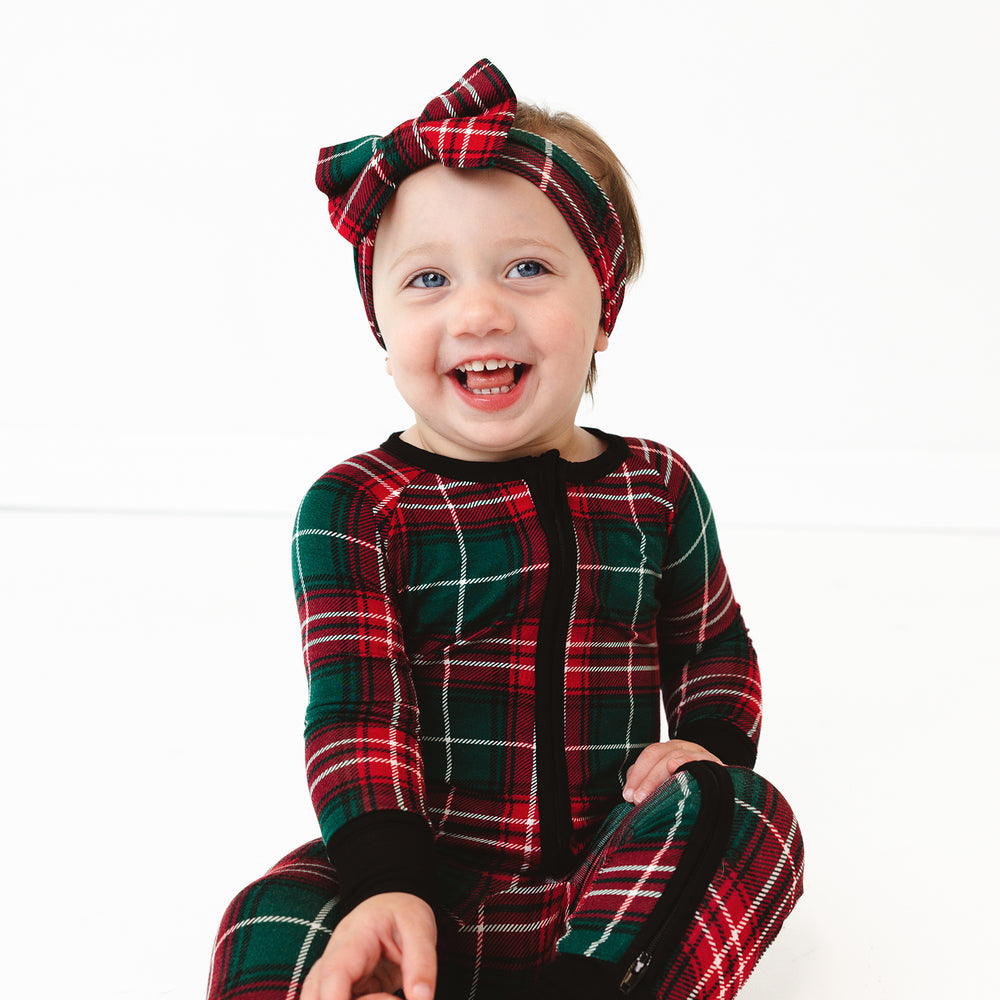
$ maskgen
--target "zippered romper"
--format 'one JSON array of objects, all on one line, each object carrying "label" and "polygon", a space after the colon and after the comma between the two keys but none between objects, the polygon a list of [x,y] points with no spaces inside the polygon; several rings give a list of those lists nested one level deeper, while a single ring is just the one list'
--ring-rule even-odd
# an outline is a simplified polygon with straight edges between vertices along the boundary
[{"label": "zippered romper", "polygon": [[[760,686],[756,660],[721,558],[711,508],[699,483],[680,456],[657,443],[594,432],[607,447],[595,460],[569,464],[555,453],[494,463],[469,462],[424,452],[393,436],[379,448],[335,467],[312,487],[300,506],[292,549],[309,691],[305,730],[307,775],[323,838],[296,850],[238,896],[224,916],[213,958],[209,998],[293,998],[342,915],[371,894],[410,891],[434,905],[439,927],[439,999],[525,997],[540,971],[539,996],[734,997],[802,892],[802,842],[796,821],[782,795],[753,771],[760,726]],[[625,774],[644,747],[659,740],[661,697],[672,737],[699,743],[730,766],[698,761],[683,768],[638,807],[621,800]]]}]

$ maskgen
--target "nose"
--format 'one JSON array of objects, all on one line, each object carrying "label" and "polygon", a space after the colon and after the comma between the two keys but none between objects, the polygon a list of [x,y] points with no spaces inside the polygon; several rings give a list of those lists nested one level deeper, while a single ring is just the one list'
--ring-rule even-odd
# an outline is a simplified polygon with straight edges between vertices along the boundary
[{"label": "nose", "polygon": [[454,336],[470,336],[481,337],[508,333],[514,328],[515,320],[513,312],[501,288],[486,279],[465,284],[452,293],[450,305],[449,333]]}]

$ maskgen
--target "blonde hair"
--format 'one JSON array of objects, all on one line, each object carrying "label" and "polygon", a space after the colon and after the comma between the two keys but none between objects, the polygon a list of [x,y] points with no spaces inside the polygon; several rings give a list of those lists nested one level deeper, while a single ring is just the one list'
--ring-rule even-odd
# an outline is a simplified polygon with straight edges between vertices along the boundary
[{"label": "blonde hair", "polygon": [[[618,214],[624,238],[626,262],[625,267],[626,285],[631,283],[638,275],[642,267],[643,255],[640,224],[631,191],[629,174],[615,153],[591,126],[573,114],[566,112],[552,112],[540,106],[519,102],[512,126],[548,138],[576,158],[602,187]],[[591,396],[597,375],[596,356],[592,360],[585,391]]]}]

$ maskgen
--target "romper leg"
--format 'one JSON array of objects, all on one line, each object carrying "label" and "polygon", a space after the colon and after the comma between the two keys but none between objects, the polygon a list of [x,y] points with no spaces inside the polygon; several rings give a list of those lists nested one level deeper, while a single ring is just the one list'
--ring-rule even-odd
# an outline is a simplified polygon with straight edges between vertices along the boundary
[{"label": "romper leg", "polygon": [[[207,1000],[298,1000],[305,976],[323,952],[340,917],[338,882],[319,839],[290,853],[264,875],[241,892],[230,905],[222,921],[214,951]],[[437,1000],[509,1000],[522,995],[538,964],[553,953],[560,926],[565,885],[558,883],[550,889],[544,887],[508,898],[504,893],[482,903],[472,925],[462,928],[452,919],[439,918]],[[531,926],[538,921],[550,932],[541,934]],[[503,945],[497,955],[492,954],[498,941]]]},{"label": "romper leg", "polygon": [[338,883],[326,856],[322,841],[316,840],[290,853],[264,875],[241,892],[230,905],[222,921],[214,950],[207,1000],[290,1000],[297,998],[305,975],[324,949],[335,924]]},{"label": "romper leg", "polygon": [[560,957],[546,975],[556,983],[579,984],[589,975],[590,991],[575,995],[599,998],[628,995],[659,1000],[731,1000],[746,981],[763,951],[771,943],[802,891],[803,843],[796,819],[778,791],[753,771],[700,762],[680,771],[637,808],[619,806],[609,819],[618,826],[598,844],[592,862],[579,873],[579,894],[572,905],[565,934],[558,943]]}]

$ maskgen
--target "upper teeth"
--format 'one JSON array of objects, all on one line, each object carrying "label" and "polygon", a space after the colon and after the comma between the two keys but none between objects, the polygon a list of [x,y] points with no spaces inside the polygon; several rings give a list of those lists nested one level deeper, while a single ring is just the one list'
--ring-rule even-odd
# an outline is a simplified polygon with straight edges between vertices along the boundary
[{"label": "upper teeth", "polygon": [[515,367],[519,363],[511,360],[497,359],[489,359],[484,361],[482,360],[471,361],[458,366],[459,370],[468,371],[481,371],[486,370],[493,371],[504,367],[511,368]]}]

